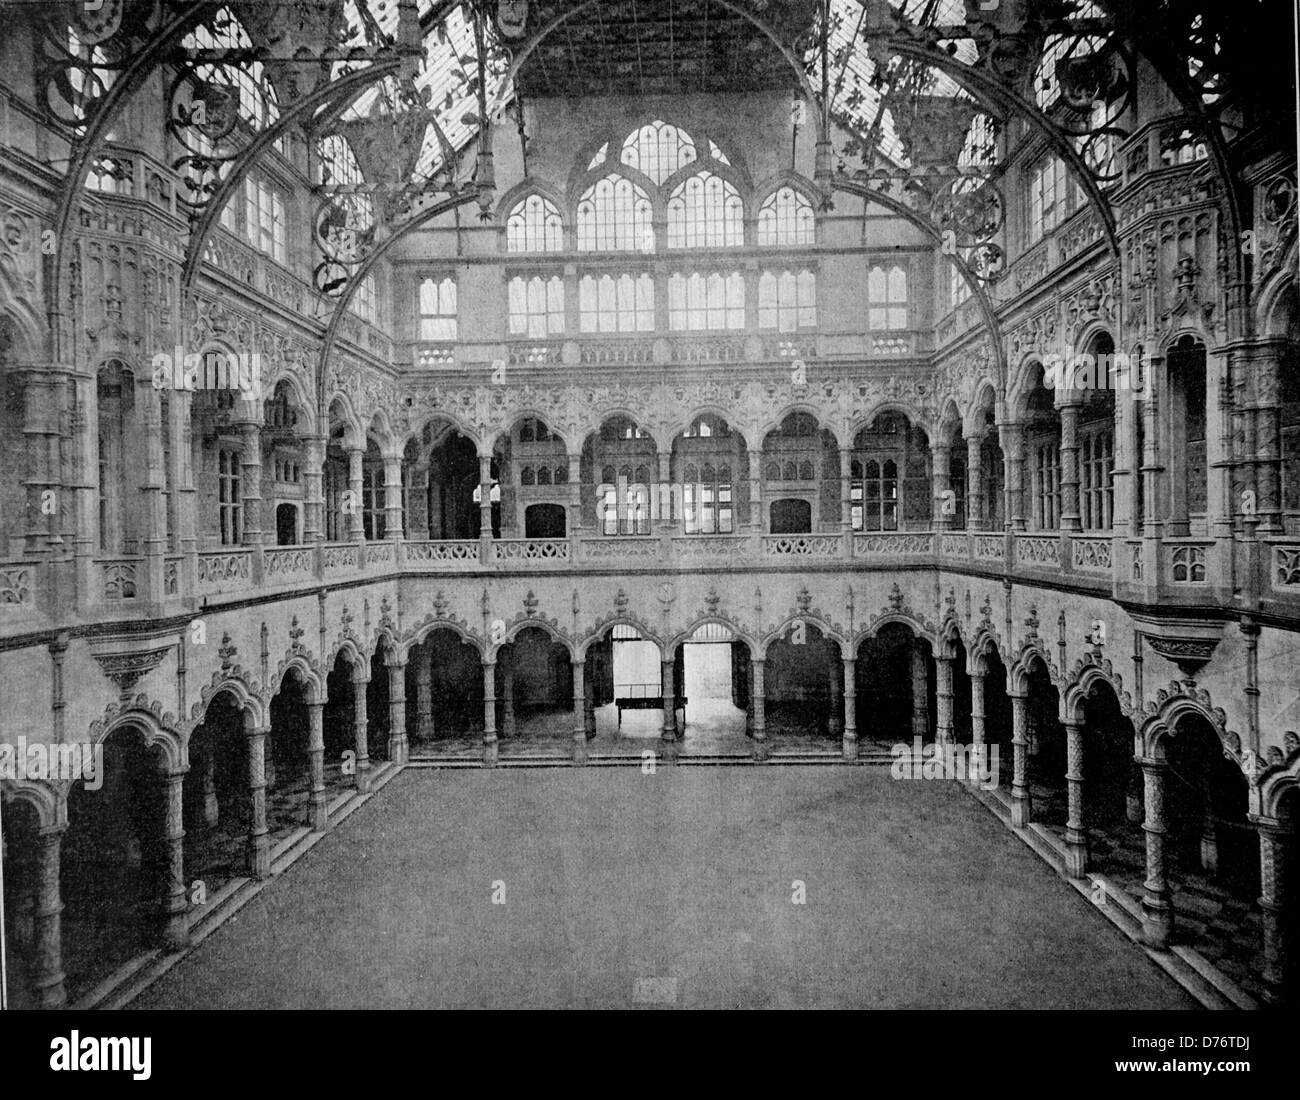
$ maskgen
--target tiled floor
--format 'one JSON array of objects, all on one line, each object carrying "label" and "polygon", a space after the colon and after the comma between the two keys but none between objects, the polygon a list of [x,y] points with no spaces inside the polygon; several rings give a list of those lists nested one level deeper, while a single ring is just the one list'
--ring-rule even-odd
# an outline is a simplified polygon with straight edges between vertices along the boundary
[{"label": "tiled floor", "polygon": [[[1174,942],[1195,949],[1256,999],[1264,998],[1261,912],[1257,901],[1210,875],[1169,858],[1169,880],[1175,915]],[[1101,825],[1090,821],[1090,868],[1111,878],[1136,900],[1142,898],[1145,875],[1145,840],[1139,824],[1116,823]],[[1032,817],[1063,841],[1067,796],[1064,786],[1050,787],[1031,781]]]}]

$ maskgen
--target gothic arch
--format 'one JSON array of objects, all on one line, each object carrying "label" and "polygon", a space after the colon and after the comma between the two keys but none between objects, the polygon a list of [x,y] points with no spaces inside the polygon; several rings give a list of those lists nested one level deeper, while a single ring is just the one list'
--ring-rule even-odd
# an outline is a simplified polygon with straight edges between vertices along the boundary
[{"label": "gothic arch", "polygon": [[59,786],[45,781],[4,779],[0,784],[0,795],[6,803],[22,802],[31,806],[36,813],[40,828],[44,829],[65,827],[67,823],[66,791]]},{"label": "gothic arch", "polygon": [[1165,756],[1164,741],[1169,737],[1177,736],[1177,727],[1180,720],[1190,715],[1199,717],[1208,723],[1220,741],[1225,755],[1245,771],[1240,736],[1227,727],[1226,713],[1214,705],[1209,692],[1196,686],[1193,681],[1172,681],[1168,688],[1158,690],[1155,699],[1144,706],[1137,740],[1144,757],[1163,760]]},{"label": "gothic arch", "polygon": [[1085,703],[1097,687],[1104,685],[1109,688],[1117,700],[1121,713],[1132,720],[1135,712],[1130,695],[1123,690],[1123,680],[1121,675],[1115,672],[1109,660],[1098,661],[1090,654],[1075,664],[1069,683],[1061,693],[1061,717],[1063,721],[1083,724]]},{"label": "gothic arch", "polygon": [[408,660],[411,651],[422,644],[436,631],[445,629],[453,633],[465,643],[473,647],[482,660],[484,656],[484,645],[482,639],[473,633],[463,622],[445,618],[430,618],[419,624],[401,645],[400,650],[403,660]]},{"label": "gothic arch", "polygon": [[488,662],[494,662],[501,649],[512,642],[522,631],[531,627],[539,629],[549,635],[553,643],[563,646],[568,653],[571,663],[575,658],[575,645],[552,621],[536,616],[522,616],[507,625],[501,641],[496,643],[488,643],[483,659]]},{"label": "gothic arch", "polygon": [[597,622],[588,634],[579,638],[574,647],[578,658],[585,661],[590,646],[601,640],[613,626],[630,626],[637,630],[643,640],[653,642],[660,651],[661,660],[665,660],[665,643],[658,633],[635,615],[620,613]]},{"label": "gothic arch", "polygon": [[934,428],[929,419],[918,409],[906,402],[895,398],[884,398],[869,407],[865,414],[850,423],[846,436],[846,446],[852,447],[859,433],[870,426],[882,414],[893,413],[905,416],[911,425],[923,431],[932,444],[935,438]]},{"label": "gothic arch", "polygon": [[1041,662],[1047,673],[1050,683],[1060,691],[1061,685],[1061,675],[1041,639],[1033,638],[1024,641],[1007,671],[1009,693],[1022,694],[1028,690],[1028,681],[1034,661]]},{"label": "gothic arch", "polygon": [[775,642],[781,640],[792,625],[802,623],[814,625],[825,639],[837,646],[843,659],[852,655],[849,639],[844,633],[842,628],[832,625],[817,609],[804,612],[793,612],[774,627],[758,635],[758,640],[762,657],[766,659],[768,649]]},{"label": "gothic arch", "polygon": [[744,642],[748,648],[752,657],[761,657],[765,652],[765,646],[761,646],[754,635],[724,614],[701,614],[693,619],[684,629],[669,637],[662,649],[664,661],[675,660],[678,649],[703,625],[721,625],[731,631],[737,640]]},{"label": "gothic arch", "polygon": [[294,672],[307,688],[307,698],[309,703],[322,703],[327,701],[327,691],[325,682],[314,662],[302,654],[296,654],[281,663],[276,673],[274,690],[268,689],[270,693],[267,700],[268,705],[271,698],[281,690],[287,675]]},{"label": "gothic arch", "polygon": [[[172,714],[162,713],[160,705],[141,694],[134,702],[109,704],[103,717],[90,723],[88,740],[94,745],[99,746],[114,732],[127,727],[137,729],[148,748],[161,747],[166,768],[170,773],[188,769],[188,735],[182,736]],[[70,782],[63,787],[64,799],[71,788]]]},{"label": "gothic arch", "polygon": [[259,691],[244,679],[244,671],[237,666],[232,669],[221,670],[214,672],[210,683],[202,688],[199,701],[192,706],[187,735],[203,721],[210,703],[222,692],[229,692],[234,698],[239,710],[251,716],[254,728],[265,728],[269,723],[269,717]]}]

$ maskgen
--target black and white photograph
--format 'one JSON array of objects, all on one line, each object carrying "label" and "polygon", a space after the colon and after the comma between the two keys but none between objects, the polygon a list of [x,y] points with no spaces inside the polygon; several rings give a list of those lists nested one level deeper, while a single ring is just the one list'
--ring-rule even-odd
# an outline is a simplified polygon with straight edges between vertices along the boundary
[{"label": "black and white photograph", "polygon": [[442,1033],[424,1010],[868,1010],[880,1043],[914,1024],[1058,1035],[1076,1019],[1147,1018],[1069,1056],[1106,1078],[1247,1075],[1284,1051],[1252,1037],[1300,1001],[1300,254],[1297,243],[1297,6],[1288,0],[0,0],[0,1030],[24,1027],[23,1070],[161,1079],[201,1026],[253,1036],[250,1011],[321,1011],[326,1036]]}]

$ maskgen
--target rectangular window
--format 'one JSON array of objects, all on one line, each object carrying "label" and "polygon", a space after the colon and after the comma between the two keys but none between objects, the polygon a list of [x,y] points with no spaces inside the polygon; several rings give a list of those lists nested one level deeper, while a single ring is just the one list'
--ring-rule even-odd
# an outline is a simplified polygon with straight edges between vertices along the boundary
[{"label": "rectangular window", "polygon": [[674,274],[669,280],[669,314],[670,328],[675,331],[737,330],[745,328],[745,288],[743,276],[738,272],[725,276],[718,273],[706,275],[695,273],[688,276]]},{"label": "rectangular window", "polygon": [[349,304],[349,308],[363,319],[373,324],[377,322],[377,293],[374,274],[366,276],[358,286]]},{"label": "rectangular window", "polygon": [[1086,530],[1109,531],[1112,526],[1113,487],[1113,442],[1111,433],[1104,429],[1082,435],[1080,451],[1081,495],[1081,525]]},{"label": "rectangular window", "polygon": [[457,286],[454,280],[448,277],[440,280],[428,278],[421,283],[419,295],[420,333],[419,338],[424,341],[453,341],[457,339],[457,317],[458,313]]},{"label": "rectangular window", "polygon": [[239,545],[242,538],[242,527],[240,481],[240,451],[221,449],[219,453],[218,476],[218,508],[220,541],[223,546]]},{"label": "rectangular window", "polygon": [[815,274],[811,271],[803,271],[796,274],[786,271],[779,273],[766,272],[760,277],[758,319],[760,329],[775,329],[783,332],[816,327],[816,287]]},{"label": "rectangular window", "polygon": [[868,297],[868,327],[872,330],[899,330],[908,328],[908,279],[906,269],[896,265],[887,270],[882,267],[874,267],[869,270],[867,283]]},{"label": "rectangular window", "polygon": [[249,175],[244,181],[245,201],[245,235],[253,246],[281,264],[287,263],[286,234],[286,202],[283,193],[261,178]]},{"label": "rectangular window", "polygon": [[563,335],[565,313],[563,280],[557,275],[546,280],[538,275],[531,278],[515,277],[508,283],[509,330],[512,336],[522,336],[532,339],[544,339],[549,336]]},{"label": "rectangular window", "polygon": [[382,466],[368,465],[363,468],[363,522],[365,539],[368,541],[385,539],[386,534],[384,472]]},{"label": "rectangular window", "polygon": [[579,285],[579,302],[580,324],[582,332],[653,332],[655,328],[654,279],[648,274],[634,275],[624,274],[619,276],[605,275],[583,275]]},{"label": "rectangular window", "polygon": [[1059,528],[1060,506],[1060,474],[1058,445],[1055,441],[1037,446],[1035,451],[1034,482],[1034,523],[1037,530],[1055,530]]},{"label": "rectangular window", "polygon": [[1065,163],[1054,155],[1039,161],[1029,173],[1028,209],[1029,213],[1028,234],[1028,243],[1033,244],[1062,222],[1072,208],[1071,200],[1077,188],[1070,185]]}]

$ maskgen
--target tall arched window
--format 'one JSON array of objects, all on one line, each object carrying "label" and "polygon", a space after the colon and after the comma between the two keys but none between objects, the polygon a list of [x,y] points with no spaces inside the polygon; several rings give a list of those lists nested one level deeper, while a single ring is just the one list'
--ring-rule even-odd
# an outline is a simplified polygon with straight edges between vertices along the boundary
[{"label": "tall arched window", "polygon": [[711,248],[744,246],[744,206],[738,191],[728,180],[704,170],[682,181],[672,192],[667,202],[667,222],[668,248]]},{"label": "tall arched window", "polygon": [[696,160],[696,148],[691,136],[675,127],[658,119],[635,130],[624,142],[620,158],[621,162],[641,172],[659,185],[675,172]]},{"label": "tall arched window", "polygon": [[594,182],[580,199],[577,210],[577,245],[581,251],[654,251],[651,201],[643,189],[624,177],[614,174]]},{"label": "tall arched window", "polygon": [[765,199],[759,209],[757,225],[757,243],[761,246],[791,246],[810,245],[815,243],[815,215],[811,201],[800,192],[789,186],[783,186]]},{"label": "tall arched window", "polygon": [[787,331],[816,326],[816,289],[815,274],[809,269],[796,274],[786,270],[780,273],[764,272],[759,281],[758,319],[760,328]]},{"label": "tall arched window", "polygon": [[1167,353],[1167,367],[1169,386],[1169,428],[1172,454],[1169,466],[1180,474],[1171,480],[1171,534],[1178,536],[1194,534],[1189,525],[1194,521],[1203,521],[1208,505],[1207,404],[1206,350],[1204,345],[1189,335],[1181,338]]},{"label": "tall arched window", "polygon": [[651,275],[644,273],[638,276],[624,274],[616,276],[605,274],[598,276],[584,275],[579,284],[580,324],[582,332],[614,332],[653,331],[655,327],[654,281]]},{"label": "tall arched window", "polygon": [[744,279],[738,271],[725,276],[717,272],[707,275],[693,273],[686,277],[677,272],[669,279],[669,314],[670,328],[676,331],[741,329],[745,326]]},{"label": "tall arched window", "polygon": [[868,276],[868,327],[873,330],[904,329],[908,327],[908,297],[907,274],[903,267],[895,265],[887,269],[881,266],[871,267]]},{"label": "tall arched window", "polygon": [[549,200],[538,194],[532,194],[519,202],[511,211],[507,220],[507,251],[512,252],[551,252],[563,250],[563,220],[559,209]]},{"label": "tall arched window", "polygon": [[929,524],[931,517],[930,452],[927,434],[897,413],[883,413],[855,436],[850,468],[850,509],[854,530],[879,531],[920,528]]}]

